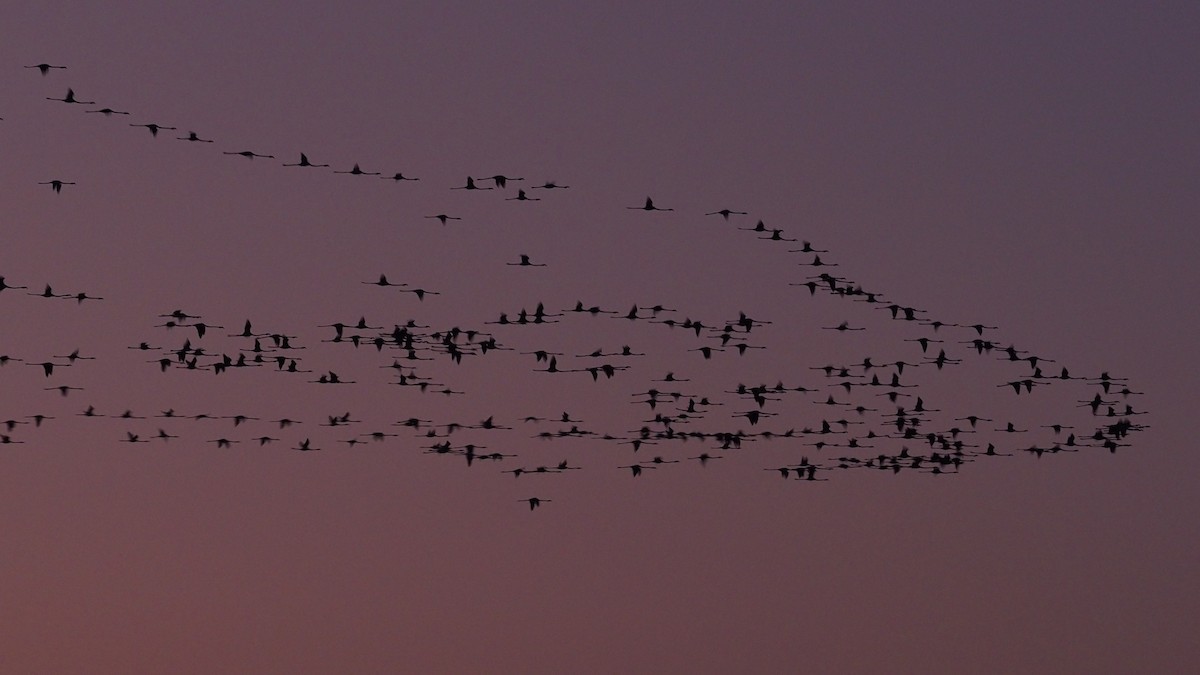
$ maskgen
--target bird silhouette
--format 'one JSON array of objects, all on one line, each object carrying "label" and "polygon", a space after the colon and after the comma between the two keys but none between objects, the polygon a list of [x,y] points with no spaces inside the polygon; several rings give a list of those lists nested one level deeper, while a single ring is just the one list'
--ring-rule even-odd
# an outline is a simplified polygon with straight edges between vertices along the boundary
[{"label": "bird silhouette", "polygon": [[484,188],[476,186],[474,179],[468,175],[465,185],[451,188],[452,189],[479,190],[489,190],[494,189],[490,187]]},{"label": "bird silhouette", "polygon": [[135,127],[144,127],[148,129],[153,137],[157,137],[159,130],[177,130],[176,127],[163,126],[155,123],[137,124],[131,124],[128,126]]},{"label": "bird silhouette", "polygon": [[540,201],[540,198],[529,197],[523,189],[519,189],[516,197],[506,198],[506,200],[531,201]]},{"label": "bird silhouette", "polygon": [[55,193],[61,193],[63,185],[74,185],[77,183],[55,179],[50,181],[40,182],[37,184],[44,185],[50,185],[52,189]]},{"label": "bird silhouette", "polygon": [[528,254],[519,254],[520,261],[516,262],[509,262],[505,265],[514,266],[525,266],[544,267],[547,265],[543,263],[532,263]]},{"label": "bird silhouette", "polygon": [[656,466],[648,466],[640,464],[634,464],[630,465],[624,465],[617,468],[621,468],[630,469],[633,477],[639,477],[643,472],[643,470],[650,469],[656,469]]},{"label": "bird silhouette", "polygon": [[56,65],[52,65],[48,63],[42,63],[34,65],[27,65],[23,68],[32,69],[37,68],[42,76],[46,76],[51,69],[66,69],[66,66]]},{"label": "bird silhouette", "polygon": [[496,187],[501,189],[505,189],[508,181],[512,181],[516,182],[525,180],[524,178],[514,177],[510,177],[498,174],[493,176],[480,179],[483,180],[489,180],[493,181]]},{"label": "bird silhouette", "polygon": [[72,297],[68,294],[58,294],[54,292],[51,286],[47,284],[42,292],[38,293],[28,293],[28,295],[45,298],[67,298]]},{"label": "bird silhouette", "polygon": [[73,364],[78,360],[95,360],[97,357],[86,356],[82,356],[79,349],[75,349],[66,356],[54,355],[53,358],[59,358],[66,359],[69,364]]},{"label": "bird silhouette", "polygon": [[122,115],[130,115],[131,113],[124,111],[120,111],[105,107],[101,109],[85,111],[85,113],[99,113],[109,117],[115,114]]},{"label": "bird silhouette", "polygon": [[16,286],[8,284],[5,276],[0,275],[0,292],[7,289],[26,289],[27,291],[28,286]]},{"label": "bird silhouette", "polygon": [[780,241],[794,242],[798,240],[791,238],[783,238],[781,229],[772,229],[770,235],[763,237],[757,237],[761,240]]},{"label": "bird silhouette", "polygon": [[651,211],[673,211],[673,208],[664,208],[656,207],[650,197],[647,197],[643,206],[632,206],[626,207],[627,209]]},{"label": "bird silhouette", "polygon": [[260,158],[274,158],[274,155],[264,154],[259,154],[249,150],[239,151],[241,152],[226,151],[222,154],[231,155],[237,155],[245,157],[249,159]]},{"label": "bird silhouette", "polygon": [[529,505],[531,511],[541,506],[541,504],[550,502],[553,500],[539,498],[535,497],[530,497],[530,498],[518,500],[518,501],[527,502]]},{"label": "bird silhouette", "polygon": [[70,294],[63,296],[67,299],[74,299],[78,304],[82,304],[86,300],[103,300],[103,297],[89,295],[85,292],[79,292],[72,295]]},{"label": "bird silhouette", "polygon": [[51,97],[46,97],[48,100],[64,102],[70,104],[95,104],[95,101],[84,101],[76,99],[73,90],[69,88],[63,98],[59,99]]},{"label": "bird silhouette", "polygon": [[355,175],[362,175],[377,176],[381,174],[378,172],[364,172],[356,162],[351,170],[345,171],[340,171],[336,170],[332,173],[337,173]]},{"label": "bird silhouette", "polygon": [[863,331],[867,329],[864,327],[851,327],[848,321],[844,321],[836,326],[830,327],[822,327],[826,330],[835,330],[840,332],[851,331]]},{"label": "bird silhouette", "polygon": [[398,284],[389,282],[385,274],[380,274],[378,280],[374,281],[363,281],[362,284],[374,285],[383,287],[394,286],[403,286],[406,284]]},{"label": "bird silhouette", "polygon": [[300,153],[300,157],[298,163],[286,163],[282,166],[293,167],[291,166],[319,168],[331,166],[328,164],[312,164],[305,153]]},{"label": "bird silhouette", "polygon": [[728,221],[730,216],[735,214],[738,215],[748,215],[747,212],[738,211],[727,209],[722,209],[717,211],[706,213],[705,215],[709,216],[714,215],[720,215],[724,220]]}]

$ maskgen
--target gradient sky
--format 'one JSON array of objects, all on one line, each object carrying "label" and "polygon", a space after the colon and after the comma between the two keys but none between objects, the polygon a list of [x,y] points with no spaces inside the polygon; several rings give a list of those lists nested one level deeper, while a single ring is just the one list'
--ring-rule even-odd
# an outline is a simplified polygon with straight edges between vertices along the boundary
[{"label": "gradient sky", "polygon": [[[16,361],[0,368],[0,419],[52,415],[41,428],[19,424],[0,453],[0,668],[7,672],[171,673],[632,672],[1184,673],[1200,670],[1196,468],[1185,421],[1195,414],[1199,155],[1198,9],[1193,3],[842,3],[781,8],[779,3],[508,3],[126,2],[119,11],[90,3],[54,2],[6,8],[0,55],[0,271],[10,283],[104,297],[82,303],[0,292],[0,354],[37,362],[78,349],[93,357],[48,377]],[[1018,448],[1054,442],[1044,424],[1071,424],[1084,437],[1097,423],[1077,402],[1098,388],[1061,381],[1018,396],[999,385],[1026,371],[956,344],[973,333],[943,327],[944,348],[963,365],[906,370],[943,428],[962,414],[996,419],[978,437],[1016,455],[968,462],[956,476],[822,469],[823,482],[785,481],[764,470],[808,458],[832,467],[847,448],[812,448],[813,437],[753,442],[721,452],[711,440],[667,441],[640,449],[594,438],[534,439],[565,425],[520,421],[570,412],[582,428],[626,438],[654,413],[636,397],[669,371],[693,380],[678,388],[725,404],[682,429],[780,431],[856,414],[817,403],[841,392],[813,366],[923,358],[912,338],[933,332],[864,304],[795,286],[813,271],[794,247],[738,230],[760,221],[824,250],[836,273],[939,321],[998,326],[993,337],[1083,374],[1126,377],[1144,429],[1113,455],[1099,448],[1036,457]],[[418,371],[465,395],[443,396],[391,385],[390,354],[329,343],[333,321],[489,329],[512,351],[419,363]],[[555,312],[579,301],[621,311],[659,303],[713,326],[746,314],[770,322],[746,336],[761,349],[703,357],[690,349],[715,342],[657,324],[572,315],[546,327],[484,325],[540,302]],[[213,353],[235,353],[247,318],[259,329],[296,334],[310,376],[249,369],[222,374],[158,368],[136,343],[177,348],[188,336]],[[515,430],[456,432],[447,439],[517,456],[493,463],[425,453],[432,442],[391,423],[411,417],[473,425],[488,416]],[[606,360],[631,367],[611,378],[535,372],[534,349],[558,350],[562,368],[594,364],[574,355],[628,345],[648,356]],[[776,415],[751,428],[733,386],[778,382],[820,389],[767,405]],[[404,183],[289,166],[303,151],[315,163],[420,177]],[[175,308],[224,326],[198,342],[193,328],[155,328]],[[492,192],[450,191],[467,177],[500,174],[526,179]],[[440,293],[425,298],[360,283],[380,276]],[[542,477],[500,473],[566,461],[584,469]],[[634,479],[621,466],[658,456],[678,461]],[[262,420],[161,420],[163,409]],[[401,436],[350,447],[341,440],[378,429]],[[358,383],[333,388],[307,382],[330,369]],[[133,445],[120,440],[162,428],[180,438]],[[538,202],[504,200],[547,180],[571,189],[528,191]],[[345,431],[318,424],[345,411],[362,421]],[[1020,438],[991,430],[1008,420],[1032,430]],[[69,86],[92,106],[57,104]],[[650,196],[669,213],[628,210]],[[726,221],[703,214],[725,208],[749,212]],[[287,416],[304,424],[281,431],[266,421]],[[523,252],[547,267],[509,267]],[[266,433],[282,439],[261,449],[249,440]],[[179,127],[152,137],[139,123]],[[844,320],[865,332],[822,331]],[[306,437],[322,452],[290,451]],[[176,141],[191,130],[214,144]],[[83,386],[65,398],[44,387]],[[26,65],[66,65],[43,76]],[[551,499],[532,513],[521,498]],[[58,195],[39,182],[69,180]],[[248,149],[277,159],[226,156]],[[444,227],[425,215],[460,215]],[[722,454],[705,467],[687,457]],[[876,411],[860,429],[884,427]],[[131,115],[87,114],[105,106]]]}]

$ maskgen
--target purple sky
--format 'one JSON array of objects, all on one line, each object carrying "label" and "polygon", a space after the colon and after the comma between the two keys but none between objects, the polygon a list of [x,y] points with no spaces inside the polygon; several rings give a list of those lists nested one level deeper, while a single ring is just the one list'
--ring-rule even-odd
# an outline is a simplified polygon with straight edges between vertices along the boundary
[{"label": "purple sky", "polygon": [[[8,672],[648,672],[1192,672],[1200,668],[1196,469],[1184,420],[1194,415],[1200,135],[1196,40],[1200,11],[1192,4],[1058,3],[1017,8],[960,2],[780,9],[777,3],[604,3],[589,9],[558,3],[215,3],[127,3],[120,14],[81,2],[7,8],[0,52],[0,272],[9,284],[105,298],[81,303],[0,290],[0,420],[47,414],[44,425],[17,424],[0,447],[0,664]],[[1100,391],[1094,380],[1044,381],[1018,397],[1003,383],[1029,377],[1032,367],[971,350],[972,330],[889,318],[887,302],[922,310],[919,319],[999,327],[982,337],[1050,360],[1046,373],[1127,378],[1140,430],[1113,454],[1095,446],[1037,457],[1021,449],[1065,442],[1042,425],[1069,424],[1082,442],[1102,423],[1077,403]],[[932,453],[923,439],[867,438],[896,429],[886,387],[843,387],[813,367],[863,363],[907,362],[900,394],[924,398],[921,433],[963,428],[966,461],[954,475],[839,469],[840,459]],[[770,323],[734,335],[754,348],[701,355],[714,333],[570,312],[548,325],[492,325],[540,303],[556,314],[578,302],[621,312],[663,304],[659,318],[721,327],[742,313]],[[415,319],[421,339],[414,371],[455,396],[395,386],[394,350],[321,342],[360,317],[386,328]],[[702,417],[673,421],[676,432],[786,432],[845,418],[848,433],[746,439],[738,450],[709,437],[629,446],[638,428],[703,396]],[[250,344],[237,334],[248,319],[256,330],[294,335],[299,373],[205,367]],[[827,271],[881,296],[877,305],[795,285],[817,272],[798,242],[759,241],[755,222],[821,249]],[[487,330],[505,350],[467,353],[460,365],[426,344],[432,331]],[[742,414],[758,407],[733,388],[780,382],[813,391],[772,395],[757,426]],[[131,345],[178,349],[186,339],[206,350],[193,372]],[[626,365],[613,376],[539,372],[534,350],[556,351],[560,370]],[[45,376],[28,366],[77,350],[91,358]],[[176,308],[224,329],[156,328]],[[449,189],[496,173],[525,179],[488,192]],[[769,472],[805,458],[820,467],[812,483]],[[467,443],[512,457],[467,465],[459,451]],[[331,173],[359,164],[364,171],[420,177],[413,183]],[[582,470],[514,477],[510,472],[566,462]],[[436,439],[394,423],[412,417],[433,421]],[[162,410],[258,420],[163,419]],[[429,297],[365,284],[383,275]],[[508,430],[446,429],[490,417]],[[668,461],[634,479],[620,466]],[[626,346],[646,356],[579,357]],[[896,367],[849,371],[888,382]],[[646,405],[648,388],[685,394]],[[287,167],[303,154],[332,169]],[[68,88],[95,105],[58,104]],[[921,363],[941,349],[962,364]],[[352,385],[310,383],[331,370]],[[634,211],[649,196],[671,212]],[[989,441],[1009,457],[975,457]],[[575,426],[592,434],[538,439]],[[347,411],[354,425],[320,426]],[[917,337],[944,339],[922,355]],[[351,445],[377,430],[398,436]],[[990,419],[968,434],[967,414]],[[547,267],[513,266],[522,253]],[[193,130],[212,144],[175,140]],[[306,437],[322,452],[293,452]],[[42,76],[28,64],[65,65]],[[550,180],[571,189],[532,190]]]}]

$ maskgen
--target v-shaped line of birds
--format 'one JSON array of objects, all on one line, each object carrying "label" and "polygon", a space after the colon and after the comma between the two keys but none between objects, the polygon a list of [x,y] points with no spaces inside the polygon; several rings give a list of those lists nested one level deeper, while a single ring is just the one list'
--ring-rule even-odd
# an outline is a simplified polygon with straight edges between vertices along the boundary
[{"label": "v-shaped line of birds", "polygon": [[[394,182],[419,181],[419,177],[407,176],[402,172],[395,172],[385,175],[381,171],[366,171],[357,163],[347,170],[332,169],[331,164],[312,162],[306,153],[300,152],[296,161],[280,163],[285,167],[320,168],[331,168],[333,173],[360,176],[377,177]],[[523,177],[513,177],[498,174],[478,179],[468,175],[463,185],[450,188],[457,190],[504,190],[509,182],[525,181]],[[130,127],[146,128],[156,139],[160,131],[179,131],[179,127],[150,122],[146,123],[128,123]],[[275,155],[249,150],[225,150],[222,154],[244,157],[248,159],[276,159]],[[81,105],[96,105],[95,101],[78,99],[72,87],[61,97],[45,97],[49,100]],[[195,143],[216,143],[213,139],[202,137],[198,132],[190,131],[174,139]],[[90,114],[101,114],[107,117],[132,115],[129,111],[118,110],[108,107],[84,111]],[[571,186],[552,181],[545,181],[530,188],[544,190],[567,189]],[[52,179],[38,184],[50,185],[54,192],[59,193],[65,185],[75,185],[75,182],[58,179]],[[529,196],[525,189],[518,189],[516,196],[505,198],[509,201],[540,201],[542,198]],[[24,67],[38,69],[43,76],[55,69],[63,69],[67,67],[42,63]],[[450,220],[461,220],[461,218],[444,214],[433,214],[425,218],[437,219],[444,225]],[[657,209],[648,197],[643,206],[631,207],[648,210],[673,210],[669,209]],[[490,186],[481,186],[478,182],[492,182]]]},{"label": "v-shaped line of birds", "polygon": [[[1126,379],[1109,375],[1076,376],[1053,360],[994,340],[996,326],[931,320],[926,310],[897,302],[827,270],[840,266],[821,257],[830,252],[758,222],[737,228],[768,242],[800,243],[775,249],[805,257],[799,264],[813,273],[789,284],[807,290],[807,297],[827,296],[887,311],[891,321],[925,330],[911,339],[914,361],[875,362],[870,356],[854,362],[809,367],[823,374],[821,386],[739,383],[726,390],[685,392],[678,387],[691,379],[668,372],[649,389],[631,392],[634,403],[651,411],[639,428],[614,431],[591,430],[571,413],[530,415],[515,421],[441,422],[415,418],[394,420],[388,425],[427,442],[422,452],[465,459],[465,466],[517,457],[516,453],[492,451],[474,442],[451,442],[469,430],[492,433],[555,423],[558,429],[537,431],[533,438],[562,441],[595,441],[628,448],[635,458],[643,447],[700,442],[704,451],[670,459],[666,454],[614,466],[635,476],[690,460],[703,467],[737,453],[746,444],[781,440],[799,447],[794,463],[762,469],[805,482],[825,480],[839,469],[866,468],[895,473],[949,474],[983,458],[1027,453],[1038,457],[1097,446],[1112,452],[1129,445],[1128,435],[1146,427],[1131,420],[1146,413],[1128,402],[1142,393],[1130,389]],[[736,318],[705,324],[664,305],[605,308],[580,302],[550,311],[540,302],[532,310],[506,311],[482,327],[433,329],[412,319],[377,326],[363,319],[319,325],[334,331],[319,342],[377,353],[393,384],[423,393],[450,396],[466,394],[426,373],[430,361],[457,363],[497,353],[519,351],[527,327],[605,317],[633,324],[681,329],[703,343],[689,349],[706,361],[725,351],[741,356],[767,346],[750,343],[751,333],[772,323],[743,313]],[[1047,440],[1030,443],[1011,441],[1035,430],[973,413],[944,420],[906,378],[906,370],[931,367],[938,373],[963,363],[965,355],[947,353],[945,344],[978,358],[994,358],[1024,369],[1010,379],[990,384],[1029,397],[1040,387],[1073,385],[1092,388],[1075,404],[1093,419],[1091,430],[1060,422],[1044,425]],[[256,331],[250,321],[224,338],[242,341],[231,350],[204,348],[214,330],[228,330],[181,309],[160,315],[156,328],[190,332],[178,348],[160,345],[152,338],[131,347],[157,370],[223,374],[246,368],[303,378],[306,385],[358,385],[331,369],[305,367],[305,337],[281,331]],[[556,375],[579,374],[596,383],[619,378],[647,354],[625,344],[619,349],[570,354],[541,346],[518,353],[533,357],[534,370]],[[180,413],[171,408],[159,410],[157,433],[127,430],[119,441],[136,444],[180,438],[168,429],[173,423],[231,420],[234,429],[263,423],[284,431],[304,421],[285,418],[264,420],[249,414]],[[38,368],[47,380],[92,357],[76,351],[47,358],[0,355],[0,368],[14,362]],[[798,397],[824,412],[818,425],[786,424],[781,402]],[[0,445],[26,442],[13,433],[25,424],[38,429],[55,415],[41,413],[3,421]],[[413,294],[419,302],[440,292],[393,281],[384,273],[358,283]],[[479,179],[469,177],[453,190],[502,190],[524,178],[497,175]],[[514,475],[563,475],[582,468],[565,459],[553,465],[515,467],[501,472]],[[128,425],[147,418],[130,410],[103,413],[90,405],[73,415],[91,419],[117,419]],[[268,434],[251,437],[205,439],[219,449],[244,443],[263,447],[283,440]],[[399,434],[377,429],[338,440],[347,447],[384,441]],[[318,425],[345,431],[362,422],[348,412],[329,416]],[[55,293],[48,284],[43,292],[26,292],[40,298],[104,300],[86,293]],[[729,223],[749,212],[724,208],[695,214]],[[526,268],[551,266],[522,253],[505,265]],[[847,320],[821,329],[845,334],[868,330]],[[623,205],[626,210],[673,212],[647,197],[641,205]],[[705,423],[724,405],[744,408],[726,414],[722,427]],[[66,399],[82,388],[60,384],[44,388]],[[67,104],[96,105],[68,91],[63,97],[46,97]],[[331,168],[301,155],[286,167]],[[0,300],[27,286],[10,284],[0,275]],[[321,450],[310,436],[295,441],[294,451]],[[274,159],[273,155],[246,150],[223,152],[252,159]],[[862,400],[864,392],[886,399],[891,411]],[[358,176],[382,176],[355,166],[333,172]],[[42,182],[58,192],[75,182],[56,179]],[[175,137],[186,142],[213,143],[194,132]],[[44,75],[64,67],[45,63],[29,66]],[[177,128],[145,122],[152,135]],[[533,509],[551,499],[531,497],[520,500]],[[111,116],[131,113],[107,108],[84,111]],[[398,172],[382,178],[397,181],[419,180]],[[539,201],[519,189],[513,201]],[[444,224],[458,216],[428,215]],[[569,188],[547,181],[539,189]],[[770,421],[781,424],[770,430],[756,430]],[[826,456],[825,450],[840,449],[837,457]]]}]

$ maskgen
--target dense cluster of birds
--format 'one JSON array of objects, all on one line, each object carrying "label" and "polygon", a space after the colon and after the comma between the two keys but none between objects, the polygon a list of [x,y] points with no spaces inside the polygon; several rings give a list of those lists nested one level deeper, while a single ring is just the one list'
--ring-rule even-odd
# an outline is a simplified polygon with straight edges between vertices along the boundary
[{"label": "dense cluster of birds", "polygon": [[[460,462],[465,468],[501,462],[497,474],[561,476],[585,469],[623,471],[633,477],[690,463],[700,470],[736,457],[754,462],[751,446],[770,442],[793,456],[787,463],[753,467],[793,481],[824,481],[842,470],[869,469],[889,473],[951,474],[985,458],[1077,452],[1094,447],[1114,453],[1130,444],[1129,435],[1145,428],[1130,382],[1107,372],[1076,374],[1056,360],[1000,340],[996,325],[947,321],[833,271],[843,269],[828,250],[757,221],[746,211],[724,208],[693,213],[766,242],[805,271],[790,283],[796,298],[832,298],[866,318],[819,326],[820,330],[846,334],[871,330],[881,318],[908,331],[898,346],[904,358],[877,359],[866,355],[842,362],[795,365],[797,381],[730,382],[721,388],[692,387],[689,373],[666,372],[646,387],[627,386],[615,396],[630,402],[639,419],[623,428],[595,428],[576,412],[536,410],[516,419],[485,418],[460,421],[399,417],[374,427],[345,410],[317,419],[263,418],[253,412],[231,414],[170,408],[139,412],[88,399],[89,389],[71,384],[72,373],[112,354],[0,354],[0,368],[36,368],[56,408],[0,421],[0,445],[36,443],[39,428],[72,420],[118,420],[95,429],[124,444],[177,444],[193,441],[223,449],[272,446],[307,452],[389,442]],[[639,336],[648,331],[673,331],[687,338],[698,365],[710,360],[739,358],[768,349],[758,337],[770,332],[774,318],[739,315],[714,318],[664,305],[629,302],[618,308],[580,302],[548,308],[541,301],[502,311],[474,326],[429,326],[417,316],[374,321],[349,317],[316,326],[259,326],[253,320],[203,316],[186,309],[168,308],[147,320],[145,341],[124,348],[156,376],[227,376],[239,370],[257,377],[288,377],[298,387],[389,384],[419,395],[447,397],[479,395],[454,385],[455,367],[501,355],[547,375],[612,387],[654,369],[654,355],[628,345],[584,351],[538,343],[540,327],[558,323],[608,321]],[[1030,401],[1047,388],[1071,388],[1073,405],[1057,419],[1033,425],[971,410],[950,410],[956,401],[926,401],[928,385],[973,359],[1005,363],[1005,377],[958,385],[1011,391],[1011,396]],[[582,461],[578,455],[545,464],[521,463],[521,443],[513,437],[541,439],[565,446],[586,441],[613,449],[600,460]],[[86,290],[57,291],[53,285],[0,277],[0,303],[18,295],[41,301],[114,302]],[[348,291],[412,294],[415,311],[441,291],[394,280],[386,271],[373,278],[342,280]],[[278,164],[401,182],[420,180],[402,173],[333,168],[298,152],[298,159]],[[524,177],[470,176],[447,190],[494,190],[504,194]],[[50,100],[84,107],[83,113],[128,118],[132,113],[82,100],[70,89]],[[553,263],[520,252],[505,264],[517,268],[553,268]],[[614,209],[672,213],[649,197],[640,203],[614,205]],[[180,129],[159,122],[126,122],[153,135]],[[271,153],[232,149],[220,152],[256,161],[276,159]],[[356,353],[352,377],[335,360],[338,349]],[[172,137],[189,143],[216,144],[214,140],[190,130]],[[55,177],[39,182],[57,193],[76,182]],[[26,66],[46,76],[65,67],[44,63]],[[535,495],[521,500],[532,510],[553,500]],[[508,201],[540,201],[519,187]],[[441,213],[423,216],[445,224],[461,217]],[[571,186],[547,181],[528,189],[567,189]]]}]

